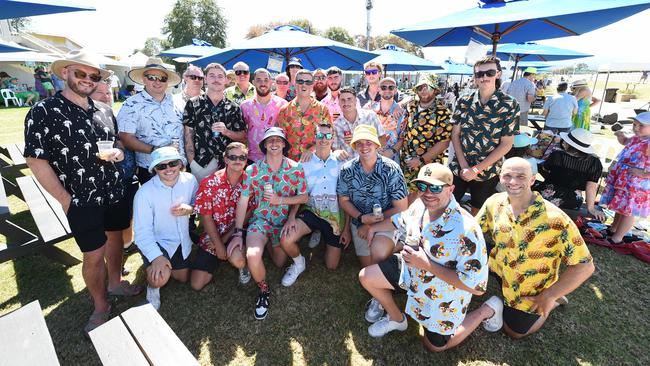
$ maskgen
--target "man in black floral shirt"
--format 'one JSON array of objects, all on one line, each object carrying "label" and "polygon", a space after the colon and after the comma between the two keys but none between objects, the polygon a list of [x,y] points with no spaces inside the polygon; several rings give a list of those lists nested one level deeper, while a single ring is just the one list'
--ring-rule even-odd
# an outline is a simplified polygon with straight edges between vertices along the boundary
[{"label": "man in black floral shirt", "polygon": [[225,68],[221,64],[213,63],[205,67],[206,93],[197,97],[191,98],[186,105],[183,117],[183,123],[185,131],[185,150],[191,171],[199,183],[204,178],[224,167],[223,155],[228,145],[233,141],[246,142],[246,125],[243,119],[241,111],[237,104],[224,97],[224,91],[227,80]]},{"label": "man in black floral shirt", "polygon": [[[52,64],[52,72],[66,82],[66,89],[40,102],[30,110],[25,119],[25,155],[28,165],[36,178],[48,192],[60,202],[67,216],[72,233],[83,254],[83,278],[94,302],[95,309],[84,330],[88,332],[107,321],[110,313],[110,306],[107,300],[106,273],[104,257],[108,268],[108,295],[136,295],[142,289],[121,281],[122,242],[121,231],[129,226],[128,209],[123,199],[125,189],[120,169],[115,164],[125,158],[116,137],[114,116],[105,112],[111,108],[89,98],[99,81],[109,76],[108,71],[102,70],[92,56],[82,51],[72,55],[67,60],[58,60]],[[117,146],[108,149],[99,154],[98,143],[106,140]]]}]

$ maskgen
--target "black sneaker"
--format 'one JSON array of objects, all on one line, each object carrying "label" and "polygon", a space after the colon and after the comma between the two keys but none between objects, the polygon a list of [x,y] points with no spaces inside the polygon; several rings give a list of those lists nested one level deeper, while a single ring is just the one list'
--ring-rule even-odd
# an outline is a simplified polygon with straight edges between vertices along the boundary
[{"label": "black sneaker", "polygon": [[269,301],[269,295],[271,295],[267,292],[264,292],[259,294],[256,302],[255,311],[254,315],[257,320],[264,320],[268,313]]}]

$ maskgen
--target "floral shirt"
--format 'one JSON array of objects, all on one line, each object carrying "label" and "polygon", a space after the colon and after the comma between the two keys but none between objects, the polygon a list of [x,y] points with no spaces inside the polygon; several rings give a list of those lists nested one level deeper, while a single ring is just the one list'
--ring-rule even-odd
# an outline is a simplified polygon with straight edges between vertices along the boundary
[{"label": "floral shirt", "polygon": [[[182,120],[183,110],[178,108],[171,95],[166,95],[160,103],[144,90],[143,91],[127,99],[122,106],[117,117],[119,132],[134,134],[137,139],[142,142],[156,147],[171,145],[173,138],[178,138],[180,145],[180,151],[184,153],[183,129]],[[148,168],[151,162],[151,153],[136,152],[136,166],[144,168]]]},{"label": "floral shirt", "polygon": [[329,111],[326,106],[312,98],[311,103],[304,112],[303,112],[295,99],[280,109],[278,116],[278,126],[284,130],[290,147],[289,153],[286,155],[291,159],[298,161],[304,151],[308,150],[315,145],[315,141],[316,127],[323,122],[332,123]]},{"label": "floral shirt", "polygon": [[[337,195],[342,196],[349,197],[352,204],[363,214],[373,213],[373,204],[379,204],[384,212],[393,207],[393,201],[401,200],[407,196],[406,182],[399,166],[393,160],[379,155],[374,168],[370,174],[365,173],[362,167],[358,157],[345,163],[341,169],[337,185]],[[354,217],[352,223],[358,226],[361,224]]]},{"label": "floral shirt", "polygon": [[331,154],[329,156],[326,161],[321,160],[315,153],[310,160],[302,164],[304,170],[307,183],[307,189],[309,196],[309,202],[304,206],[316,215],[330,224],[333,230],[334,235],[340,235],[344,222],[344,216],[343,211],[339,210],[338,198],[336,190],[338,177],[343,163]]},{"label": "floral shirt", "polygon": [[254,98],[255,94],[255,87],[249,82],[249,87],[245,93],[241,90],[238,84],[232,85],[234,86],[229,87],[224,90],[224,96],[229,100],[239,105],[243,102],[248,99]]},{"label": "floral shirt", "polygon": [[24,157],[47,160],[65,189],[72,196],[71,204],[77,206],[103,206],[117,202],[123,198],[125,188],[121,171],[115,163],[104,161],[98,158],[97,141],[107,140],[118,141],[115,129],[115,121],[109,106],[89,99],[89,111],[84,110],[64,97],[61,92],[57,92],[53,97],[43,100],[30,109],[25,118],[24,136],[25,140]]},{"label": "floral shirt", "polygon": [[265,132],[268,128],[277,126],[277,118],[280,109],[289,103],[287,101],[279,97],[272,95],[270,100],[266,105],[260,104],[256,98],[249,99],[243,102],[240,106],[247,129],[248,146],[249,150],[248,156],[251,161],[256,162],[262,159],[264,155],[259,148],[259,144],[262,140]]},{"label": "floral shirt", "polygon": [[224,166],[223,157],[226,148],[233,140],[223,134],[214,137],[212,129],[212,124],[216,122],[223,122],[228,130],[235,131],[246,131],[246,126],[243,120],[241,111],[238,105],[223,97],[215,106],[207,94],[191,98],[186,105],[183,117],[183,125],[194,129],[194,142],[195,154],[194,161],[204,168],[214,158],[220,168]]},{"label": "floral shirt", "polygon": [[[443,105],[438,103],[434,103],[428,108],[420,110],[417,102],[413,101],[407,105],[406,125],[404,129],[404,144],[403,144],[400,157],[401,161],[401,166],[408,184],[409,191],[414,192],[416,191],[415,183],[411,181],[417,177],[419,168],[414,170],[409,168],[405,161],[410,157],[420,157],[424,154],[437,143],[450,140],[452,127],[450,123],[451,112]],[[443,164],[443,152],[430,161]]]},{"label": "floral shirt", "polygon": [[[371,102],[370,109],[374,111],[377,115],[381,125],[383,128],[388,138],[384,146],[385,149],[394,148],[402,134],[405,127],[405,114],[402,108],[394,100],[393,103],[388,111],[384,114],[381,110],[381,102]],[[399,150],[392,158],[399,163]]]},{"label": "floral shirt", "polygon": [[358,156],[357,153],[350,145],[346,144],[344,138],[353,134],[355,128],[360,125],[369,125],[375,127],[379,137],[384,136],[386,133],[377,116],[373,111],[359,108],[357,108],[357,117],[355,121],[349,122],[342,113],[334,123],[335,138],[332,147],[336,150],[340,149],[346,151],[348,154],[348,161]]},{"label": "floral shirt", "polygon": [[330,92],[321,101],[328,109],[332,118],[332,120],[336,120],[342,113],[341,109],[340,108],[338,96],[334,97]]},{"label": "floral shirt", "polygon": [[279,244],[279,231],[286,221],[289,210],[289,205],[270,205],[268,201],[262,200],[265,184],[271,184],[277,195],[283,197],[295,196],[307,193],[307,186],[303,169],[297,162],[284,157],[280,168],[276,171],[272,171],[265,158],[251,165],[246,170],[246,178],[243,183],[241,195],[254,202],[254,210],[247,230],[264,234],[271,233],[273,246]]},{"label": "floral shirt", "polygon": [[[452,119],[452,124],[459,124],[461,129],[460,140],[463,151],[455,154],[463,153],[469,166],[474,166],[484,160],[500,143],[502,137],[515,135],[520,130],[517,115],[519,111],[519,105],[514,98],[498,90],[491,97],[485,105],[481,104],[478,90],[459,98]],[[477,181],[486,181],[498,175],[502,164],[501,158],[496,163],[478,174]],[[456,156],[449,166],[455,175],[460,175],[460,166]]]},{"label": "floral shirt", "polygon": [[[486,291],[488,276],[488,256],[481,229],[474,217],[460,207],[452,196],[449,204],[441,216],[434,221],[428,222],[428,212],[420,199],[416,200],[406,211],[392,216],[392,222],[399,232],[412,236],[417,240],[431,262],[455,270],[460,281],[468,287],[481,291]],[[452,335],[463,321],[472,297],[470,292],[455,287],[429,272],[411,267],[402,260],[399,285],[407,291],[406,313],[430,331],[445,335]]]},{"label": "floral shirt", "polygon": [[560,209],[544,199],[535,191],[535,201],[519,217],[514,217],[506,192],[493,195],[484,204],[477,216],[490,252],[489,266],[491,271],[496,273],[502,280],[502,291],[506,305],[522,311],[529,311],[531,303],[521,297],[535,296],[551,286],[558,280],[560,264],[569,265],[592,262],[592,258],[586,245],[573,221]]},{"label": "floral shirt", "polygon": [[[381,90],[378,90],[373,101],[371,97],[370,98],[369,89],[367,86],[363,93],[359,93],[357,96],[358,101],[362,108],[370,108],[372,102],[377,102],[381,101]],[[394,101],[398,102],[402,100],[403,96],[396,90],[394,97]]]},{"label": "floral shirt", "polygon": [[[202,180],[199,186],[194,209],[197,214],[202,215],[211,215],[220,236],[223,236],[229,229],[234,228],[236,209],[240,196],[242,187],[242,183],[246,178],[246,174],[244,173],[237,184],[233,186],[229,183],[225,169],[221,169]],[[202,233],[198,244],[200,248],[215,256],[216,252],[210,248],[210,239],[206,233]],[[249,200],[247,211],[253,209],[254,205],[253,200]]]}]

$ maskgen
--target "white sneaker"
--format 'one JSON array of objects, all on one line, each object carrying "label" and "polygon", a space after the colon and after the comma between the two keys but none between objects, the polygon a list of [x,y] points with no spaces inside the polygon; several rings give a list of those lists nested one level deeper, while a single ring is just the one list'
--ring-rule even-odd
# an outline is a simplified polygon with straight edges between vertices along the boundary
[{"label": "white sneaker", "polygon": [[368,322],[373,323],[377,322],[384,314],[384,310],[383,306],[379,302],[379,301],[374,298],[370,299],[366,305],[367,309],[365,314],[365,318]]},{"label": "white sneaker", "polygon": [[301,273],[304,272],[306,266],[304,257],[300,256],[298,260],[294,260],[294,262],[287,270],[281,281],[282,285],[286,287],[289,287],[293,285]]},{"label": "white sneaker", "polygon": [[483,321],[483,326],[486,331],[491,332],[495,332],[501,329],[503,325],[503,300],[497,296],[493,296],[484,303],[488,306],[493,309],[495,314],[491,317]]},{"label": "white sneaker", "polygon": [[146,300],[158,311],[160,308],[161,304],[160,293],[160,289],[158,288],[153,288],[149,286],[147,286]]},{"label": "white sneaker", "polygon": [[315,231],[311,233],[310,239],[308,245],[311,249],[315,248],[320,244],[321,236],[321,232],[319,231]]},{"label": "white sneaker", "polygon": [[386,334],[394,330],[402,331],[406,330],[408,326],[408,322],[406,316],[402,313],[402,321],[399,322],[390,320],[387,316],[382,317],[368,328],[369,335],[375,338],[383,337]]},{"label": "white sneaker", "polygon": [[239,269],[239,283],[243,285],[244,285],[250,282],[251,278],[251,274],[247,267],[243,267],[245,268]]}]

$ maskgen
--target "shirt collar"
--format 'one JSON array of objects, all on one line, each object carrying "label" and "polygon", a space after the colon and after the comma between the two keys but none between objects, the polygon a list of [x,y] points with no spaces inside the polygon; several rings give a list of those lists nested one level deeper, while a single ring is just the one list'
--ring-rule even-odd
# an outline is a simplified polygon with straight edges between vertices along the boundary
[{"label": "shirt collar", "polygon": [[453,195],[452,195],[449,203],[441,216],[431,223],[436,225],[440,225],[440,227],[444,227],[452,216],[453,215],[460,212],[459,209],[459,205],[455,199]]},{"label": "shirt collar", "polygon": [[[499,90],[497,89],[492,95],[485,105],[489,105],[493,103],[494,102],[498,102],[498,101],[503,93]],[[478,103],[480,106],[480,101],[479,90],[476,90],[473,94],[473,103]]]},{"label": "shirt collar", "polygon": [[145,100],[153,103],[160,104],[165,104],[169,98],[168,97],[167,93],[165,93],[165,95],[162,101],[159,102],[144,89],[140,92],[140,93]]}]

